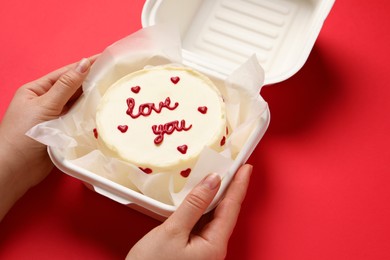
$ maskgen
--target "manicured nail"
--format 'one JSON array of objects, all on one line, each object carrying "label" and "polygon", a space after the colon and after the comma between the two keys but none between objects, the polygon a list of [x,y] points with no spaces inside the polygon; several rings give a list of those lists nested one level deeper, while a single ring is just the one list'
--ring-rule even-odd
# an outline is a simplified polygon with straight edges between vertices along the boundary
[{"label": "manicured nail", "polygon": [[87,58],[83,58],[78,64],[76,68],[76,71],[80,73],[85,73],[88,69],[90,66],[90,62]]},{"label": "manicured nail", "polygon": [[214,173],[211,173],[213,174],[209,174],[206,178],[203,179],[202,184],[203,185],[209,189],[212,190],[218,187],[221,181],[221,179],[219,175]]}]

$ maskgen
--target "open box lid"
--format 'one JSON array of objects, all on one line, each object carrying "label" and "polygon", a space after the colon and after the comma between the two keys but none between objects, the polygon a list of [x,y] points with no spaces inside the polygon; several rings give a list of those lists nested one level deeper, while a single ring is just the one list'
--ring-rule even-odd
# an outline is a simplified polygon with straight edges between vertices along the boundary
[{"label": "open box lid", "polygon": [[142,27],[163,23],[170,23],[179,27],[182,39],[183,57],[183,63],[202,72],[222,78],[229,74],[254,54],[265,71],[265,84],[271,84],[285,80],[293,75],[304,65],[317,38],[323,23],[336,0],[193,0],[189,1],[177,0],[146,0],[142,13]]}]

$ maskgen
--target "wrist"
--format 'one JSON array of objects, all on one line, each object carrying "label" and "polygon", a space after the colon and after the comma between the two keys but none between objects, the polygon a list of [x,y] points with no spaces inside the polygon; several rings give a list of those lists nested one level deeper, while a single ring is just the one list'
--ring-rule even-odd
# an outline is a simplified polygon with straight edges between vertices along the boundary
[{"label": "wrist", "polygon": [[2,159],[1,163],[7,167],[17,181],[16,185],[23,186],[26,190],[36,185],[46,177],[52,169],[53,165],[48,155],[46,146],[38,142],[23,134],[19,134],[12,136],[8,136],[0,124],[0,156]]},{"label": "wrist", "polygon": [[29,188],[24,181],[20,181],[22,177],[20,172],[17,171],[14,164],[14,154],[10,153],[9,150],[8,145],[4,139],[0,137],[0,197],[2,198],[0,204],[0,221],[17,200],[24,195]]},{"label": "wrist", "polygon": [[0,126],[0,165],[1,169],[4,174],[11,175],[17,178],[21,171],[21,165],[23,165],[24,164],[21,153],[15,144],[11,142],[10,137],[6,135],[6,134],[1,125]]}]

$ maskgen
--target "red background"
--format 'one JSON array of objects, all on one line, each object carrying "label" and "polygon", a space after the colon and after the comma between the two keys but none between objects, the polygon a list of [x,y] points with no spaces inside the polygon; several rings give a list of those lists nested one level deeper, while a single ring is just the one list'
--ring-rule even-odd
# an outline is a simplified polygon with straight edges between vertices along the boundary
[{"label": "red background", "polygon": [[[339,0],[335,4],[307,62],[295,76],[281,83],[265,87],[261,93],[269,103],[272,116],[270,128],[249,160],[255,167],[250,187],[236,228],[230,241],[227,259],[390,259],[390,165],[390,119],[390,74],[389,70],[390,22],[388,15],[390,2],[386,0],[369,1]],[[45,181],[27,193],[15,206],[0,224],[0,259],[122,259],[134,243],[159,222],[88,190],[77,180],[55,170]],[[141,28],[140,19],[144,0],[124,1],[69,0],[65,1],[37,0],[0,1],[0,118],[4,113],[15,91],[20,86],[66,64],[100,52],[108,45]]]}]

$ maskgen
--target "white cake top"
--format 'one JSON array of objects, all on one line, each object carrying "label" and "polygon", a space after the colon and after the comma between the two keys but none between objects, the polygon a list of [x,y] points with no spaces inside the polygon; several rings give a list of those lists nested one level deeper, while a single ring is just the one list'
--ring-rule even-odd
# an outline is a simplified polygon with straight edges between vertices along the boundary
[{"label": "white cake top", "polygon": [[222,148],[226,140],[227,130],[225,111],[225,105],[219,91],[207,77],[191,69],[178,67],[156,67],[137,71],[122,78],[111,86],[103,96],[97,108],[96,121],[99,143],[108,149],[111,154],[135,165],[147,173],[168,172],[179,172],[183,177],[187,177],[201,150],[206,146],[218,151]]}]

